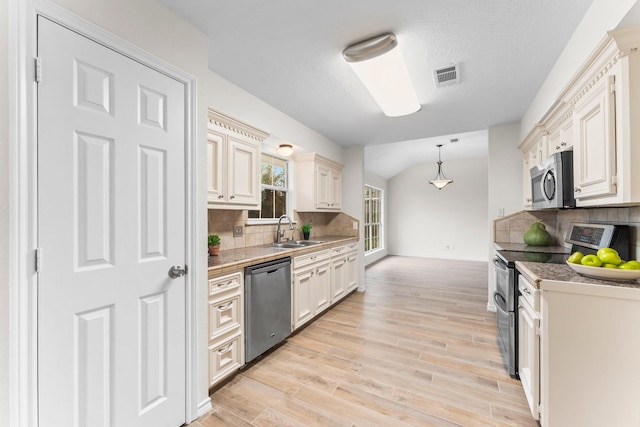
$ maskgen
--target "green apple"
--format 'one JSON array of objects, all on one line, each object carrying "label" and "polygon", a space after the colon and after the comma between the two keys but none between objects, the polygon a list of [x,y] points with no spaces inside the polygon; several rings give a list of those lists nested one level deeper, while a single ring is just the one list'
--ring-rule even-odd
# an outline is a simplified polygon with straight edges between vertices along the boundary
[{"label": "green apple", "polygon": [[613,264],[617,266],[622,263],[622,261],[617,251],[612,248],[604,247],[597,250],[597,257],[605,264]]},{"label": "green apple", "polygon": [[618,267],[619,269],[636,270],[640,270],[640,262],[635,260],[631,260],[626,262],[619,265]]},{"label": "green apple", "polygon": [[602,267],[604,268],[608,268],[617,269],[618,267],[618,265],[609,263],[604,263]]},{"label": "green apple", "polygon": [[581,264],[586,266],[597,267],[601,267],[602,265],[602,261],[596,256],[598,255],[588,254],[590,255],[585,255],[581,260]]},{"label": "green apple", "polygon": [[582,259],[584,256],[584,254],[578,251],[570,255],[570,256],[567,260],[569,263],[580,264]]}]

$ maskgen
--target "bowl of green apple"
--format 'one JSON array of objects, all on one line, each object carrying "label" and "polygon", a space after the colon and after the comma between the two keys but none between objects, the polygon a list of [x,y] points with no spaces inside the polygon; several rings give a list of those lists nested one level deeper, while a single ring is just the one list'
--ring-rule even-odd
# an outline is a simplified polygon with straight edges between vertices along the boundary
[{"label": "bowl of green apple", "polygon": [[585,255],[580,252],[575,252],[567,259],[567,265],[579,274],[584,276],[601,279],[610,280],[635,280],[640,279],[640,261],[634,260],[625,261],[621,259],[618,253],[614,248],[599,248],[596,254],[589,254]]}]

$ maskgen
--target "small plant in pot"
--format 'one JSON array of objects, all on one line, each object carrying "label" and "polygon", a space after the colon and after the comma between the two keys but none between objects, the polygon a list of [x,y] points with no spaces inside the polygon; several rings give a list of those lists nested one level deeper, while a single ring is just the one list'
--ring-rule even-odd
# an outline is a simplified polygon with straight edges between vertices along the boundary
[{"label": "small plant in pot", "polygon": [[301,228],[303,235],[304,240],[308,240],[309,239],[312,226],[311,224],[307,223],[306,223],[302,225]]},{"label": "small plant in pot", "polygon": [[208,240],[209,254],[213,256],[217,256],[219,253],[221,240],[219,236],[214,234],[210,234],[209,236],[208,234]]}]

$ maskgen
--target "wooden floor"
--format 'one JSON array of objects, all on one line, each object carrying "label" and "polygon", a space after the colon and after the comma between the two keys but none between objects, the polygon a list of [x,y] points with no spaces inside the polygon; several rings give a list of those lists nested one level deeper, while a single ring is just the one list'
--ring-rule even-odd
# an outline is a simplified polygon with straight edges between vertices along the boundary
[{"label": "wooden floor", "polygon": [[388,257],[366,270],[366,292],[353,294],[257,363],[243,371],[222,388],[211,395],[214,410],[189,427],[232,426],[532,426],[539,425],[531,418],[520,381],[510,379],[503,366],[496,342],[496,314],[487,311],[487,263],[467,262],[404,257]]}]

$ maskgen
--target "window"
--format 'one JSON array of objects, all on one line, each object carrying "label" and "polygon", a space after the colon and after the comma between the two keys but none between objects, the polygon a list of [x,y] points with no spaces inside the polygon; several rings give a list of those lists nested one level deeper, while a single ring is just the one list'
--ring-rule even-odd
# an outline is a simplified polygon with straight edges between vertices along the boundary
[{"label": "window", "polygon": [[288,161],[266,154],[262,154],[261,159],[261,210],[250,210],[248,213],[248,218],[253,219],[276,219],[288,212]]},{"label": "window", "polygon": [[382,190],[369,186],[365,186],[364,191],[364,236],[365,252],[376,250],[382,248],[382,194]]}]

